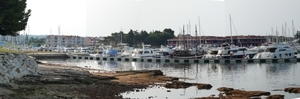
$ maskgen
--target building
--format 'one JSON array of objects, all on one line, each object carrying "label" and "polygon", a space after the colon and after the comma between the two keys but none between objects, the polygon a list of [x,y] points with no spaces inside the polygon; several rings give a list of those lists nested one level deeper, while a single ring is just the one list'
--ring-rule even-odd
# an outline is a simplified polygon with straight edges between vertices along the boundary
[{"label": "building", "polygon": [[7,42],[11,42],[18,45],[23,45],[25,43],[26,35],[11,36],[7,35],[8,36],[4,36],[0,35],[0,39],[1,45],[3,45]]},{"label": "building", "polygon": [[86,37],[86,45],[89,46],[99,46],[100,44],[100,42],[98,41],[103,40],[103,37]]},{"label": "building", "polygon": [[103,37],[85,37],[65,35],[48,35],[46,38],[46,45],[49,46],[59,46],[72,47],[81,46],[79,47],[95,46],[99,46],[100,44],[99,40],[103,40]]},{"label": "building", "polygon": [[[209,44],[217,46],[221,46],[219,45],[226,42],[228,43],[232,43],[236,45],[241,46],[258,46],[262,44],[263,43],[267,42],[267,38],[264,36],[258,36],[252,35],[244,36],[240,35],[236,36],[216,36],[189,36],[185,35],[187,36],[180,36],[170,39],[167,40],[169,46],[175,46],[179,44],[189,46],[193,46],[201,44]],[[232,39],[232,42],[231,41]]]},{"label": "building", "polygon": [[47,46],[62,46],[69,47],[82,46],[86,46],[86,38],[84,37],[76,36],[68,35],[70,36],[66,35],[48,35],[46,38],[46,42],[45,42]]}]

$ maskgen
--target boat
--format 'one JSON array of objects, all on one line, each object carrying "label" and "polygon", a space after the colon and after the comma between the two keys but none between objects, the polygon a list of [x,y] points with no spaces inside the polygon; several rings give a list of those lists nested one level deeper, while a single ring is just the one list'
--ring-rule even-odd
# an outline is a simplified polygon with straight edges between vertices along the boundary
[{"label": "boat", "polygon": [[114,57],[118,56],[118,50],[114,49],[108,49],[104,51],[103,50],[102,56],[105,57]]},{"label": "boat", "polygon": [[[190,43],[192,42],[188,42],[188,38],[190,37],[189,35],[187,36],[185,35],[185,31],[183,26],[183,30],[182,41],[181,43],[183,44],[180,44],[177,46],[173,48],[173,51],[170,56],[171,58],[186,59],[200,59],[204,56],[202,55],[204,54],[198,53],[203,51],[198,49],[202,49],[202,47],[198,46],[200,47],[195,46],[197,47],[191,46],[194,45]],[[191,44],[188,44],[189,43]]]},{"label": "boat", "polygon": [[204,56],[202,55],[196,54],[196,50],[192,49],[186,49],[184,50],[174,50],[170,57],[172,58],[181,59],[200,59]]},{"label": "boat", "polygon": [[283,58],[296,58],[297,52],[294,48],[287,44],[273,44],[271,45],[265,46],[265,50],[264,51],[257,54],[252,58],[257,59],[268,59],[272,58],[270,59]]},{"label": "boat", "polygon": [[216,48],[212,48],[205,52],[208,54],[204,54],[202,58],[205,59],[214,59],[218,57],[216,56],[218,53],[218,51],[222,48],[218,47]]},{"label": "boat", "polygon": [[223,44],[222,45],[222,49],[218,50],[218,52],[216,56],[218,58],[250,58],[250,59],[254,57],[257,53],[252,51],[250,51],[245,47],[239,47],[234,45],[230,45],[227,43]]},{"label": "boat", "polygon": [[132,57],[138,58],[151,57],[155,57],[156,55],[156,51],[158,51],[152,48],[151,47],[150,49],[151,45],[142,43],[142,47],[144,48],[138,48],[134,49],[131,55],[132,55]]},{"label": "boat", "polygon": [[248,58],[246,59],[253,58],[257,53],[258,52],[248,51],[249,50],[245,47],[242,47],[236,46],[233,44],[232,33],[232,24],[231,15],[229,15],[230,21],[230,29],[231,37],[231,41],[230,45],[229,43],[223,43],[221,46],[222,49],[218,50],[218,52],[216,56],[218,58]]},{"label": "boat", "polygon": [[174,53],[173,52],[171,48],[170,47],[161,45],[161,47],[156,53],[155,59],[156,58],[170,58],[170,54]]}]

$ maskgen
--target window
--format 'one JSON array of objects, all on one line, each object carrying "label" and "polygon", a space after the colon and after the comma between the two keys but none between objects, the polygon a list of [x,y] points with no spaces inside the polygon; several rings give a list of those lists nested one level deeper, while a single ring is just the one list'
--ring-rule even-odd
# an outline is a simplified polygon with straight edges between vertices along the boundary
[{"label": "window", "polygon": [[279,49],[279,51],[286,51],[286,49]]},{"label": "window", "polygon": [[275,52],[277,48],[268,48],[264,51],[267,52]]}]

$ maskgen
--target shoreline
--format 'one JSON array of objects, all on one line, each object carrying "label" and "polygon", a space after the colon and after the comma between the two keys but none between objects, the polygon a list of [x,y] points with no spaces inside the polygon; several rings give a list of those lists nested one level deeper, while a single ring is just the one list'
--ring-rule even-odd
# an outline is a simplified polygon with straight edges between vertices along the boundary
[{"label": "shoreline", "polygon": [[[121,71],[111,72],[99,71],[88,68],[83,68],[75,66],[66,66],[48,63],[38,62],[38,69],[37,67],[38,75],[36,76],[29,75],[23,77],[19,79],[15,79],[12,84],[0,86],[0,97],[3,98],[83,98],[92,99],[96,98],[113,99],[121,99],[120,93],[131,91],[136,88],[141,89],[147,88],[148,86],[157,83],[165,83],[167,84],[163,85],[167,88],[186,88],[190,86],[196,86],[200,89],[210,89],[212,86],[208,84],[197,84],[182,82],[178,80],[181,78],[173,77],[169,77],[164,75],[161,71],[157,70],[151,70],[129,71]],[[198,99],[219,99],[225,95],[229,95],[224,92],[221,94],[220,92],[218,96],[213,95],[213,92],[211,96],[195,98]],[[235,95],[239,92],[242,96],[253,97],[246,91],[236,91]],[[281,95],[261,94],[261,96],[264,95],[270,97],[272,97],[268,99],[280,99],[282,98],[271,98],[273,97],[285,97]],[[255,97],[260,97],[258,91],[254,93]],[[264,92],[260,91],[262,93],[268,93]],[[289,90],[293,91],[294,89]],[[165,82],[172,82],[168,83]]]}]

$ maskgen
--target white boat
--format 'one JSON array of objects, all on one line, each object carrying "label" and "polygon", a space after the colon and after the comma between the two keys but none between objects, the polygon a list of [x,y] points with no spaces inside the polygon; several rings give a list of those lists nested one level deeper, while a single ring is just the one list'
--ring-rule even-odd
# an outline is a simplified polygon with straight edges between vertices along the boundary
[{"label": "white boat", "polygon": [[264,51],[257,54],[252,58],[257,59],[270,59],[271,57],[271,59],[275,58],[273,59],[278,58],[295,58],[297,54],[297,52],[294,48],[289,45],[285,44],[273,44],[271,45],[265,46],[265,50]]},{"label": "white boat", "polygon": [[151,45],[146,45],[142,44],[143,48],[138,48],[134,49],[132,53],[132,57],[140,58],[147,57],[155,57],[156,55],[156,51],[158,51],[152,48],[151,47],[150,49]]},{"label": "white boat", "polygon": [[155,59],[156,58],[170,58],[170,54],[174,53],[173,52],[173,50],[166,46],[161,45],[161,49],[160,47],[156,53]]},{"label": "white boat", "polygon": [[208,50],[208,51],[205,52],[208,54],[204,54],[202,58],[205,59],[213,59],[218,58],[215,56],[219,53],[217,52],[222,48],[218,47],[217,48],[213,48]]},{"label": "white boat", "polygon": [[244,47],[240,47],[232,45],[230,46],[224,46],[222,49],[218,50],[218,52],[216,56],[218,58],[252,58],[257,54],[256,52],[248,51],[248,49]]}]

